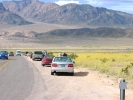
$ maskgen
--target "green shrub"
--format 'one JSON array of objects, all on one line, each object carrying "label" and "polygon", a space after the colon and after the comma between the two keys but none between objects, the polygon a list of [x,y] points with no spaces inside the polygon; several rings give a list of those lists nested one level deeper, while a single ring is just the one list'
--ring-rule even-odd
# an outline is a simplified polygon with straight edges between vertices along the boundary
[{"label": "green shrub", "polygon": [[79,56],[73,53],[71,54],[67,55],[73,59],[75,59]]}]

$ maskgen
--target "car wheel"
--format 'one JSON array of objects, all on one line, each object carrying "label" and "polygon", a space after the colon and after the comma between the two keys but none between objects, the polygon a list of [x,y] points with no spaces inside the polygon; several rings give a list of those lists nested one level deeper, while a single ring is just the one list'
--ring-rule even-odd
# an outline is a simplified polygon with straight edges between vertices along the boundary
[{"label": "car wheel", "polygon": [[46,64],[42,64],[43,68],[45,65]]},{"label": "car wheel", "polygon": [[73,73],[72,71],[71,76],[74,76],[74,72]]},{"label": "car wheel", "polygon": [[32,60],[34,61],[36,59],[33,58]]},{"label": "car wheel", "polygon": [[54,75],[54,72],[51,72],[51,75]]}]

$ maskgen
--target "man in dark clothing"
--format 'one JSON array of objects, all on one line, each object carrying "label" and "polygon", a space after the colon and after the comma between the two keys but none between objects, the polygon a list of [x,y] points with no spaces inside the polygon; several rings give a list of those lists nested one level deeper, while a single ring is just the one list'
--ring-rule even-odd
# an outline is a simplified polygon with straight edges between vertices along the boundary
[{"label": "man in dark clothing", "polygon": [[62,56],[67,56],[66,52],[65,54],[64,52]]}]

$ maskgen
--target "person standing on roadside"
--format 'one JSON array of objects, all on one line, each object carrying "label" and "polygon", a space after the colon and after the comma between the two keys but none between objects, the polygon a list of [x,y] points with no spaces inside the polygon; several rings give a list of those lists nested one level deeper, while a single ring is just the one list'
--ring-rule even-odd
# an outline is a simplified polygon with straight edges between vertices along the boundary
[{"label": "person standing on roadside", "polygon": [[45,56],[47,56],[47,52],[48,51],[44,50],[43,54],[43,58]]},{"label": "person standing on roadside", "polygon": [[68,55],[64,52],[62,56],[66,56]]}]

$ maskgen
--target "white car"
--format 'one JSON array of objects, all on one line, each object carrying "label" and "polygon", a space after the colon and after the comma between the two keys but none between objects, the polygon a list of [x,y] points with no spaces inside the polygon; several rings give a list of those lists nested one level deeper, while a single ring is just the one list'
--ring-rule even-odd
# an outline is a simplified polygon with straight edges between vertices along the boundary
[{"label": "white car", "polygon": [[62,56],[60,57],[54,57],[51,64],[51,75],[54,75],[54,73],[59,72],[66,72],[71,73],[72,77],[74,74],[74,63],[70,57]]},{"label": "white car", "polygon": [[21,50],[17,50],[16,52],[16,56],[19,56],[17,55],[21,56]]}]

